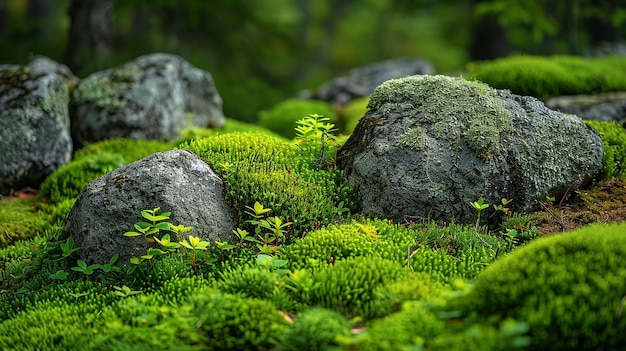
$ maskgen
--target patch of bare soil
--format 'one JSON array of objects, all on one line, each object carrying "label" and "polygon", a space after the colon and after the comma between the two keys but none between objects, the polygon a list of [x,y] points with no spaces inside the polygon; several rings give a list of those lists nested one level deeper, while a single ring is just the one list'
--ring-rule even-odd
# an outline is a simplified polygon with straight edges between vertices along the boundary
[{"label": "patch of bare soil", "polygon": [[593,223],[600,223],[621,222],[626,220],[626,181],[615,179],[609,181],[589,186],[569,194],[570,198],[559,207],[558,200],[553,204],[542,204],[543,211],[537,212],[536,215],[539,221],[538,227],[540,234],[545,235],[572,230]]}]

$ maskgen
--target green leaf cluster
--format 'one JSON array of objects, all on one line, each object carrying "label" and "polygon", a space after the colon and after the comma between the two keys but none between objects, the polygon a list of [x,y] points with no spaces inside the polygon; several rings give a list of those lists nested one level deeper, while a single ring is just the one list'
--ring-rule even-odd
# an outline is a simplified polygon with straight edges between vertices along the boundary
[{"label": "green leaf cluster", "polygon": [[323,101],[317,100],[289,99],[279,103],[271,108],[260,112],[258,124],[263,127],[268,129],[288,139],[292,139],[296,137],[295,129],[297,126],[297,121],[306,116],[313,114],[328,116],[329,120],[333,121],[337,121],[337,112],[333,109],[331,105]]}]

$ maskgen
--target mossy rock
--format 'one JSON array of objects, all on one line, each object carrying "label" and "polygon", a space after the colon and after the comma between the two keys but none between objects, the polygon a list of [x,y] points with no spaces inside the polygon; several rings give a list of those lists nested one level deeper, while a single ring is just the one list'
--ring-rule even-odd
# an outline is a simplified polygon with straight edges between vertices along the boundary
[{"label": "mossy rock", "polygon": [[623,308],[626,285],[626,268],[623,263],[626,252],[626,224],[621,224],[587,226],[575,231],[538,239],[517,250],[490,265],[479,275],[473,288],[466,298],[466,313],[475,312],[482,316],[497,316],[502,319],[509,317],[529,323],[532,350],[580,350],[621,349],[626,343],[625,331],[626,323]]},{"label": "mossy rock", "polygon": [[562,95],[591,94],[626,90],[626,57],[611,56],[596,58],[588,58],[560,55],[549,57],[522,55],[517,55],[490,61],[469,63],[467,67],[468,73],[467,78],[479,80],[496,88],[507,89],[516,94],[533,96],[539,98]]},{"label": "mossy rock", "polygon": [[166,151],[172,149],[171,144],[165,142],[149,140],[139,140],[120,138],[116,139],[110,139],[91,144],[77,151],[74,156],[74,160],[61,167],[47,177],[41,185],[40,196],[48,199],[52,203],[57,203],[67,199],[75,199],[87,184],[97,178],[124,165],[138,160],[157,152]]},{"label": "mossy rock", "polygon": [[282,102],[267,110],[261,111],[259,115],[259,125],[272,131],[288,139],[293,139],[296,135],[294,128],[297,126],[297,121],[311,114],[317,114],[330,118],[331,122],[336,122],[337,118],[337,112],[331,105],[325,102],[317,100],[291,99]]}]

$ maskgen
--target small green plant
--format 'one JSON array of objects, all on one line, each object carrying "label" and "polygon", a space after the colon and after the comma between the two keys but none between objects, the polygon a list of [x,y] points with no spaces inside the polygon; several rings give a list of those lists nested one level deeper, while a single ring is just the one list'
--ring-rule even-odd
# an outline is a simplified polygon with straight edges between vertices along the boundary
[{"label": "small green plant", "polygon": [[220,250],[221,256],[221,261],[224,261],[225,259],[225,251],[232,250],[238,246],[234,245],[233,245],[227,242],[217,241],[216,239],[215,243],[216,247]]},{"label": "small green plant", "polygon": [[494,214],[498,212],[499,211],[503,212],[506,216],[508,216],[510,212],[508,207],[507,206],[514,200],[505,199],[507,198],[502,198],[501,203],[502,204],[494,204],[492,205],[494,209]]},{"label": "small green plant", "polygon": [[[335,140],[332,134],[336,131],[334,123],[328,123],[330,119],[321,115],[315,114],[312,114],[297,121],[297,125],[295,129],[296,133],[296,140],[298,141],[298,145],[306,156],[307,155],[316,157],[316,161],[319,169],[321,167],[327,157],[327,143]],[[316,155],[319,151],[319,156]]]},{"label": "small green plant", "polygon": [[234,232],[239,238],[241,243],[245,240],[254,241],[261,252],[266,253],[271,253],[275,252],[281,242],[284,242],[288,227],[293,223],[282,220],[279,216],[267,217],[267,215],[272,209],[265,207],[257,201],[252,207],[246,205],[247,211],[245,212],[253,218],[245,222],[252,225],[254,225],[256,237],[249,239],[248,232],[239,228]]},{"label": "small green plant", "polygon": [[239,247],[244,245],[244,241],[255,242],[255,238],[246,230],[239,228],[235,229],[237,230],[233,230],[233,232],[237,237],[239,241],[238,243]]},{"label": "small green plant", "polygon": [[188,240],[184,240],[180,242],[183,247],[191,252],[192,259],[191,260],[192,267],[195,273],[198,274],[197,263],[197,251],[202,251],[207,250],[211,243],[207,241],[202,241],[199,237],[189,236]]},{"label": "small green plant", "polygon": [[477,201],[471,202],[470,201],[470,205],[477,211],[477,219],[474,227],[476,235],[487,247],[491,246],[481,238],[479,232],[480,226],[481,212],[486,209],[490,207],[490,204],[484,202],[484,198],[481,196]]},{"label": "small green plant", "polygon": [[124,284],[122,287],[116,286],[113,287],[115,291],[114,292],[115,295],[122,297],[126,297],[134,295],[140,294],[143,292],[141,291],[137,291],[133,290]]},{"label": "small green plant", "polygon": [[[119,254],[114,254],[111,258],[109,262],[105,264],[94,264],[88,265],[84,260],[80,259],[77,260],[77,266],[69,268],[74,271],[82,273],[89,276],[95,273],[99,270],[105,273],[110,273],[110,272],[119,270],[119,267],[116,267],[115,264],[119,258]],[[68,275],[59,272],[63,271],[57,271],[56,273],[50,276],[53,280],[54,279],[64,280]]]},{"label": "small green plant", "polygon": [[[174,251],[179,248],[181,244],[171,241],[171,235],[165,232],[159,239],[156,235],[163,231],[170,231],[176,233],[178,237],[183,233],[190,231],[194,228],[181,225],[175,225],[165,221],[170,219],[171,212],[167,212],[159,213],[161,207],[157,207],[151,210],[141,210],[142,217],[150,222],[141,221],[134,224],[136,231],[129,231],[124,233],[124,236],[130,237],[143,236],[146,243],[146,254],[139,257],[130,257],[130,264],[139,265],[146,260],[149,260],[156,256],[167,254]],[[160,248],[150,247],[153,242],[159,243]]]},{"label": "small green plant", "polygon": [[490,204],[484,202],[484,198],[480,197],[477,201],[471,202],[470,201],[470,205],[477,211],[477,219],[475,225],[475,230],[478,231],[480,227],[481,212],[486,209],[490,207]]},{"label": "small green plant", "polygon": [[342,217],[344,213],[349,212],[350,210],[349,208],[345,207],[345,202],[341,200],[335,209],[335,216],[337,216],[337,218],[341,218]]},{"label": "small green plant", "polygon": [[62,259],[67,258],[72,254],[77,251],[81,249],[79,248],[75,248],[74,245],[74,241],[73,237],[70,237],[66,239],[66,240],[59,243],[59,247],[62,251],[61,255],[59,259]]}]

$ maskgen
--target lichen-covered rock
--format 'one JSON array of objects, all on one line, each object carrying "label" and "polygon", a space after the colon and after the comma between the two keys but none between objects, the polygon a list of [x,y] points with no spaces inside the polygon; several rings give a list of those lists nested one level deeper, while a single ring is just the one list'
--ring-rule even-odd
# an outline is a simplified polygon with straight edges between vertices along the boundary
[{"label": "lichen-covered rock", "polygon": [[419,59],[406,59],[394,59],[375,63],[353,69],[347,75],[338,77],[320,87],[313,95],[314,98],[323,100],[334,104],[345,105],[355,98],[367,96],[373,92],[375,88],[387,80],[392,79],[401,78],[418,74],[434,74],[434,68],[429,62]]},{"label": "lichen-covered rock", "polygon": [[602,169],[603,145],[600,135],[578,117],[550,110],[535,98],[515,95],[505,91],[495,90],[484,84],[446,76],[415,76],[386,82],[376,89],[370,100],[368,112],[361,120],[350,138],[338,152],[337,162],[345,171],[348,182],[357,188],[364,211],[399,221],[433,219],[439,221],[471,222],[476,220],[476,210],[467,203],[483,197],[486,203],[500,204],[503,198],[514,201],[508,206],[512,211],[525,212],[533,209],[548,195],[561,196],[571,185],[578,185],[591,179]]},{"label": "lichen-covered rock", "polygon": [[143,237],[125,237],[124,232],[135,230],[133,226],[136,222],[143,221],[140,211],[160,207],[160,212],[171,212],[170,223],[177,225],[194,226],[193,230],[182,235],[190,235],[213,241],[229,241],[235,226],[233,215],[223,199],[223,186],[221,180],[204,161],[191,152],[183,150],[174,150],[155,154],[112,171],[88,184],[79,196],[67,219],[65,231],[66,235],[74,237],[76,246],[81,248],[79,254],[86,262],[105,264],[114,254],[119,254],[121,262],[127,263],[130,257],[138,257],[146,254],[146,244]]},{"label": "lichen-covered rock", "polygon": [[210,73],[196,68],[178,56],[159,53],[144,56],[118,67],[95,73],[82,80],[72,93],[72,135],[75,147],[80,148],[90,142],[115,137],[142,139],[170,140],[180,136],[179,131],[186,128],[191,124],[202,127],[220,127],[224,125],[225,119],[222,109],[222,101]]},{"label": "lichen-covered rock", "polygon": [[26,66],[12,65],[0,65],[0,193],[5,194],[11,190],[27,186],[37,187],[48,174],[69,161],[72,151],[72,142],[70,136],[70,120],[68,112],[69,96],[69,80],[51,70],[41,66],[36,59]]}]

